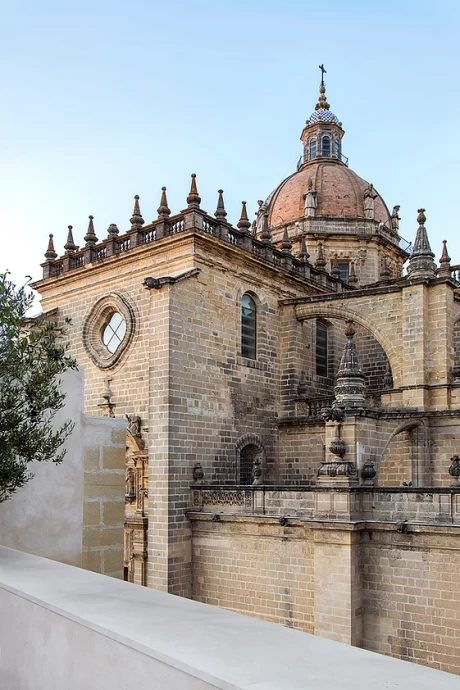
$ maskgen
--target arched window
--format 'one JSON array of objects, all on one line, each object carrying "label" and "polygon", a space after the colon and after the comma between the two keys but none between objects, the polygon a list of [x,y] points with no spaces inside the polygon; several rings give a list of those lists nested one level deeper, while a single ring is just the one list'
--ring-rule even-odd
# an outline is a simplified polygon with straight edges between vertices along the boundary
[{"label": "arched window", "polygon": [[322,147],[322,156],[330,157],[331,155],[331,141],[329,136],[323,136],[321,141]]},{"label": "arched window", "polygon": [[245,445],[240,452],[240,464],[239,483],[243,485],[248,485],[252,484],[254,480],[253,473],[254,462],[260,455],[260,449],[254,444]]},{"label": "arched window", "polygon": [[328,335],[327,328],[323,323],[316,321],[316,372],[317,376],[328,377]]},{"label": "arched window", "polygon": [[317,150],[317,144],[316,139],[311,139],[309,144],[310,154],[309,159],[312,160],[316,158]]},{"label": "arched window", "polygon": [[241,301],[241,356],[251,359],[256,359],[256,321],[257,317],[256,312],[256,304],[252,297],[248,294],[244,294]]},{"label": "arched window", "polygon": [[337,138],[335,138],[334,141],[334,154],[335,158],[340,158],[340,140]]}]

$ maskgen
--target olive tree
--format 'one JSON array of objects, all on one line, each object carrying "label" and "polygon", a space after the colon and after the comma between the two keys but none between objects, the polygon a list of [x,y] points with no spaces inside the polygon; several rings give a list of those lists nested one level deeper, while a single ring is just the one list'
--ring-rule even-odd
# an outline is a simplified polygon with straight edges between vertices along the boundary
[{"label": "olive tree", "polygon": [[76,362],[67,354],[67,345],[63,343],[63,332],[56,322],[52,322],[43,315],[33,319],[25,317],[34,300],[32,291],[25,285],[18,288],[9,278],[8,272],[0,274],[0,502],[7,500],[14,492],[34,476],[28,465],[33,462],[51,461],[59,464],[65,456],[64,442],[73,429],[73,423],[69,420],[57,428],[53,421],[56,414],[64,405],[65,394],[61,391],[59,375],[70,369],[76,368]]}]

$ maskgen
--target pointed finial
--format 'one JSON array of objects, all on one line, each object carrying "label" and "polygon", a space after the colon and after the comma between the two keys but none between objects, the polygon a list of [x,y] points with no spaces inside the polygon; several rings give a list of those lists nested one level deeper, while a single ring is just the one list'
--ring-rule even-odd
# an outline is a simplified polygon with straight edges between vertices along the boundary
[{"label": "pointed finial", "polygon": [[384,256],[382,260],[381,268],[380,273],[380,279],[383,280],[387,280],[391,278],[391,274],[388,265],[386,256]]},{"label": "pointed finial", "polygon": [[263,216],[262,225],[262,231],[260,235],[260,240],[265,244],[270,244],[271,240],[271,235],[268,222],[268,214],[264,212]]},{"label": "pointed finial", "polygon": [[318,244],[316,261],[315,262],[315,266],[318,268],[324,269],[325,265],[326,265],[326,261],[324,256],[323,245],[320,241]]},{"label": "pointed finial", "polygon": [[281,250],[286,254],[290,254],[291,253],[292,245],[287,231],[287,227],[285,227],[281,246]]},{"label": "pointed finial", "polygon": [[186,200],[189,207],[199,207],[201,202],[201,198],[198,193],[196,181],[196,174],[193,173],[191,176],[191,185],[189,194]]},{"label": "pointed finial", "polygon": [[251,225],[251,234],[254,236],[256,236],[257,232],[257,224],[256,220],[254,220]]},{"label": "pointed finial", "polygon": [[166,191],[166,187],[163,185],[161,195],[160,204],[157,210],[158,216],[160,218],[166,219],[170,216],[171,212],[168,206]]},{"label": "pointed finial", "polygon": [[354,261],[351,261],[350,266],[348,281],[349,285],[357,285],[358,283],[358,279],[355,270],[355,265]]},{"label": "pointed finial", "polygon": [[340,279],[340,275],[341,276],[337,261],[331,261],[331,271],[330,273],[331,277],[335,278],[336,279]]},{"label": "pointed finial", "polygon": [[89,247],[93,246],[97,243],[98,239],[95,233],[93,221],[94,216],[90,215],[89,217],[89,221],[87,233],[84,238],[87,247]]},{"label": "pointed finial", "polygon": [[47,260],[52,260],[56,259],[58,255],[57,254],[54,247],[53,236],[53,234],[49,234],[49,239],[48,243],[47,250],[44,255]]},{"label": "pointed finial", "polygon": [[141,214],[139,203],[139,195],[134,195],[134,203],[133,214],[130,220],[131,226],[131,230],[140,230],[145,222]]},{"label": "pointed finial", "polygon": [[447,248],[447,241],[443,239],[443,247],[441,256],[439,260],[439,265],[438,276],[443,277],[451,277],[451,272],[450,263],[451,259],[448,253]]},{"label": "pointed finial", "polygon": [[223,221],[224,221],[227,215],[227,213],[225,209],[223,197],[223,190],[221,189],[219,190],[218,191],[218,199],[215,214],[216,219]]},{"label": "pointed finial", "polygon": [[108,233],[108,237],[112,238],[116,238],[118,236],[119,232],[117,225],[112,223],[113,224],[110,224],[107,231]]},{"label": "pointed finial", "polygon": [[410,278],[432,278],[436,277],[435,271],[436,267],[433,261],[434,255],[431,249],[425,225],[426,220],[425,209],[421,208],[418,212],[417,220],[419,224],[408,267],[406,272]]},{"label": "pointed finial", "polygon": [[356,344],[354,340],[355,330],[353,321],[348,320],[346,324],[345,333],[347,340],[342,355],[336,379],[335,394],[335,405],[347,408],[363,408],[365,405],[365,398],[364,394],[365,386],[365,376],[361,369],[359,362]]},{"label": "pointed finial", "polygon": [[73,239],[73,232],[72,234],[73,226],[69,224],[68,229],[68,233],[66,242],[64,246],[64,248],[66,252],[66,254],[70,254],[74,252],[76,250],[76,246]]},{"label": "pointed finial", "polygon": [[315,106],[316,111],[324,109],[329,110],[330,106],[326,98],[325,94],[326,92],[324,80],[324,75],[326,71],[323,64],[318,67],[321,71],[321,81],[320,85],[318,102]]},{"label": "pointed finial", "polygon": [[303,235],[301,241],[301,246],[299,256],[298,258],[305,263],[307,263],[310,256],[307,249],[305,238]]},{"label": "pointed finial", "polygon": [[248,203],[245,201],[241,201],[242,205],[241,214],[237,226],[240,230],[244,232],[248,232],[251,227],[251,223],[248,218],[246,204]]}]

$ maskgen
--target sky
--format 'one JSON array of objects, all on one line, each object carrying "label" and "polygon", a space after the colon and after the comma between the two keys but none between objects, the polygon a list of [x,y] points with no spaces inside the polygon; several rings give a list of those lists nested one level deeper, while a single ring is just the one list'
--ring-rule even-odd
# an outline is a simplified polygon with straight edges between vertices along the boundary
[{"label": "sky", "polygon": [[97,236],[103,238],[110,223],[116,223],[122,233],[129,229],[134,195],[139,193],[142,214],[146,222],[156,219],[162,185],[167,185],[169,206],[175,214],[185,207],[192,172],[196,173],[203,208],[213,215],[218,191],[222,187],[229,220],[235,225],[244,199],[252,216],[258,205],[294,169],[301,152],[299,135],[317,100],[320,77],[319,64],[324,62],[328,102],[344,127],[343,151],[354,171],[374,185],[390,207],[400,204],[400,234],[409,241],[415,237],[417,208],[426,208],[428,234],[437,261],[445,238],[453,263],[460,263],[460,242],[456,214],[460,194],[457,120],[460,107],[460,2],[456,0],[388,0],[376,4],[357,0],[220,0],[164,0],[80,0],[74,3],[51,0],[0,0],[0,195],[1,271],[8,269],[18,284],[28,275],[38,280],[49,233],[53,233],[57,252],[62,255],[69,223],[73,225],[75,243],[82,245],[90,213],[93,217]]}]

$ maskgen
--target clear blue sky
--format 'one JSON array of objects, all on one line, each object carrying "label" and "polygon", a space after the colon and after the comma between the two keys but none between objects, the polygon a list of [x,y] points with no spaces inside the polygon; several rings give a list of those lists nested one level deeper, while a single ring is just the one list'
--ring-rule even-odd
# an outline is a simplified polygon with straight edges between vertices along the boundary
[{"label": "clear blue sky", "polygon": [[94,215],[97,235],[104,238],[108,224],[115,221],[122,232],[128,229],[134,194],[140,194],[142,213],[147,222],[155,218],[162,184],[167,186],[169,205],[175,213],[184,207],[191,172],[196,172],[203,208],[214,213],[218,188],[223,188],[230,222],[237,223],[242,198],[248,201],[251,214],[256,210],[256,200],[265,197],[293,169],[300,152],[299,134],[317,99],[320,63],[325,62],[328,101],[346,130],[343,147],[353,170],[373,184],[391,207],[400,203],[401,234],[411,241],[415,235],[417,210],[421,205],[427,209],[427,227],[436,259],[440,257],[442,239],[447,239],[452,260],[460,263],[460,245],[457,214],[459,196],[459,139],[457,124],[460,107],[460,2],[456,0],[389,0],[385,2],[289,0],[155,1],[83,0],[73,3],[51,0],[16,0],[1,7],[0,220],[2,243],[0,270],[9,268],[18,283],[26,273],[38,279],[49,232],[54,233],[57,251],[62,253],[68,223],[73,225],[76,244],[82,244],[89,213]]}]

